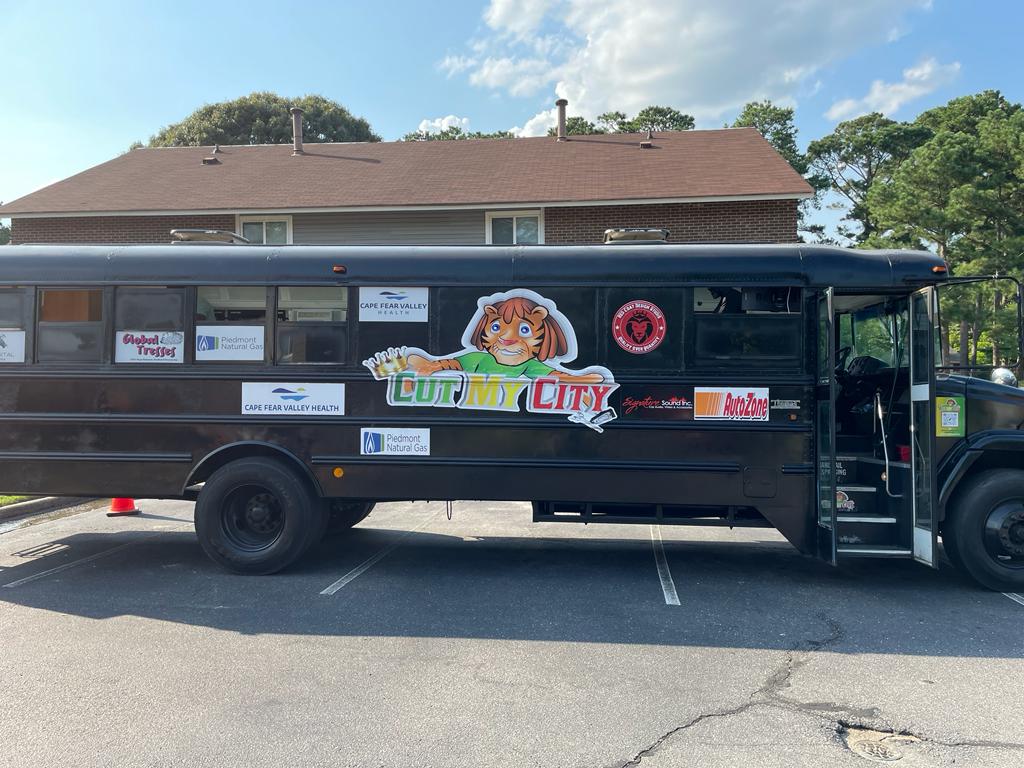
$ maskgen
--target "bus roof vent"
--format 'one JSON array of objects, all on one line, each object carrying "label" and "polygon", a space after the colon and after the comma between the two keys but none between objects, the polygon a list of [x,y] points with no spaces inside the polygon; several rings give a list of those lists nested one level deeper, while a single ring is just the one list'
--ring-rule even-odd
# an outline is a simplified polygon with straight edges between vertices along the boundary
[{"label": "bus roof vent", "polygon": [[173,244],[192,243],[200,242],[207,243],[232,244],[247,244],[251,241],[240,235],[227,230],[182,228],[170,230]]},{"label": "bus roof vent", "polygon": [[604,244],[649,244],[666,243],[670,233],[668,229],[652,228],[618,228],[604,230]]}]

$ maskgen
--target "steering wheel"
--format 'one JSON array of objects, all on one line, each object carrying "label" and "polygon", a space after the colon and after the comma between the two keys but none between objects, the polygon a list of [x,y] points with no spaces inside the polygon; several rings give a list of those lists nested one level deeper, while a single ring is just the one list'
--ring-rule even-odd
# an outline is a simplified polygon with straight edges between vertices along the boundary
[{"label": "steering wheel", "polygon": [[852,346],[847,345],[839,348],[836,352],[836,360],[835,373],[841,373],[845,372],[847,361],[852,351]]}]

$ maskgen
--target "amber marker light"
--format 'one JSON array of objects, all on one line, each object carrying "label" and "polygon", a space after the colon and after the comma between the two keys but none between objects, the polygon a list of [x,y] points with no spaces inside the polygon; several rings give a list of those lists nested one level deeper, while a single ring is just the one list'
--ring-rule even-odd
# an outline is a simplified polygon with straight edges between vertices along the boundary
[{"label": "amber marker light", "polygon": [[343,468],[339,467],[335,467],[332,471],[332,475],[336,478],[341,478],[344,476],[344,472]]},{"label": "amber marker light", "polygon": [[336,274],[344,274],[347,272],[347,268],[343,265],[334,265],[332,268],[332,272]]},{"label": "amber marker light", "polygon": [[933,273],[938,274],[942,274],[947,273],[948,269],[946,265],[936,265],[931,268]]}]

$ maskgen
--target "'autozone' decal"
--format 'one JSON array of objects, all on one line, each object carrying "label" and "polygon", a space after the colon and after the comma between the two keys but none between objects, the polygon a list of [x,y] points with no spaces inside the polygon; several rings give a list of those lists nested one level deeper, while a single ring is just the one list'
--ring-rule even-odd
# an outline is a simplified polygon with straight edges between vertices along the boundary
[{"label": "'autozone' decal", "polygon": [[708,420],[769,421],[769,388],[710,388],[694,387],[694,418]]}]

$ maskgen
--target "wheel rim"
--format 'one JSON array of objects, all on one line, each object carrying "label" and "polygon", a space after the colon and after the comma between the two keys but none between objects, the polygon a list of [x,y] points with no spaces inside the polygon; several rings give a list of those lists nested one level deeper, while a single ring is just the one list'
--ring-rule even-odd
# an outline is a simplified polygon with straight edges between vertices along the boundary
[{"label": "wheel rim", "polygon": [[1018,569],[1024,568],[1024,499],[1014,499],[1001,502],[991,510],[985,521],[984,538],[986,552],[993,561],[1004,567]]},{"label": "wheel rim", "polygon": [[266,549],[273,545],[281,535],[284,527],[284,513],[280,501],[274,493],[263,487],[256,485],[246,485],[234,489],[228,496],[222,510],[221,521],[224,534],[233,545],[245,551],[254,552]]}]

